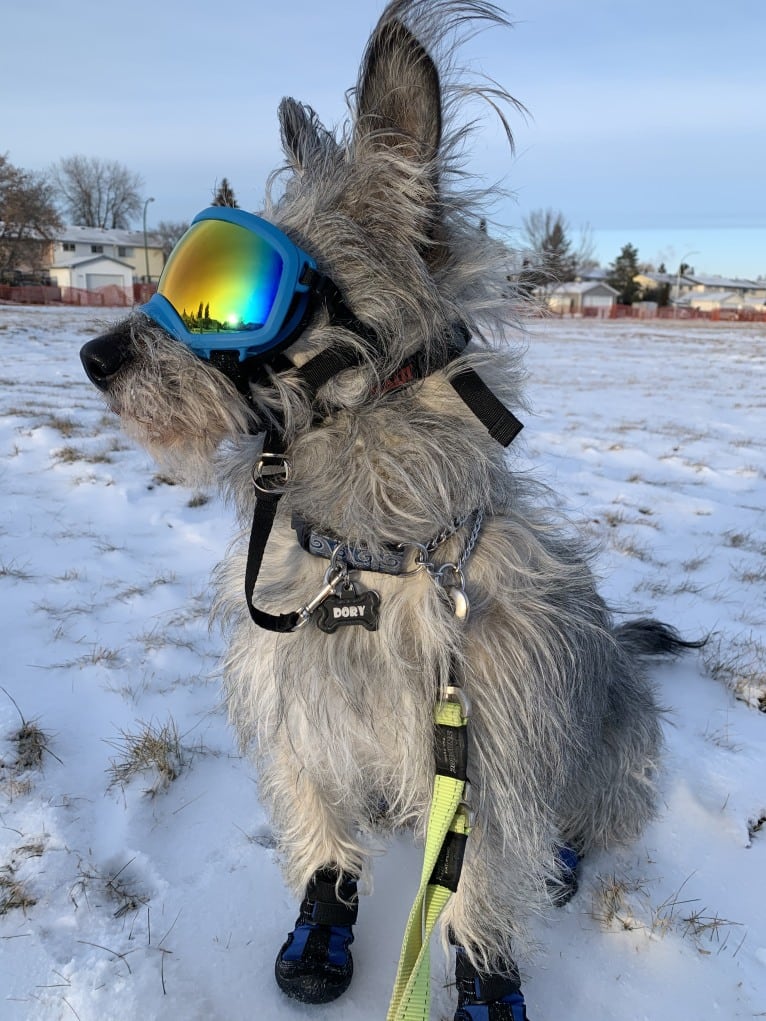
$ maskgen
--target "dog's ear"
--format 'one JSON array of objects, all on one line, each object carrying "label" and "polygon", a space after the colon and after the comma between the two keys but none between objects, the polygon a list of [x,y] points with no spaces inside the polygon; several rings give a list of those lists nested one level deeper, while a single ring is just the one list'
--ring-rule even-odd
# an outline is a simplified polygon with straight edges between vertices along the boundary
[{"label": "dog's ear", "polygon": [[304,170],[324,151],[337,149],[337,145],[331,134],[322,125],[316,113],[310,106],[298,102],[286,96],[281,102],[278,109],[278,115],[283,149],[292,167],[300,171]]},{"label": "dog's ear", "polygon": [[393,19],[380,22],[369,42],[363,61],[357,92],[357,120],[354,133],[357,144],[383,145],[396,148],[398,154],[417,163],[426,163],[436,155],[441,139],[441,93],[438,73],[434,62],[419,41],[400,21]]}]

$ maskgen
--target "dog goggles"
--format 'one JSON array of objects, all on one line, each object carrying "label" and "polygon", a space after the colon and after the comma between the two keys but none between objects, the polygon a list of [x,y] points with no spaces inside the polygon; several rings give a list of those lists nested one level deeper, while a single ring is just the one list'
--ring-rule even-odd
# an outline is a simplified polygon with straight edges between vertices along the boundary
[{"label": "dog goggles", "polygon": [[315,261],[277,227],[255,215],[236,208],[211,207],[198,214],[171,253],[159,281],[157,292],[141,310],[198,356],[208,360],[215,351],[236,351],[240,361],[285,347],[305,324],[316,283],[320,278]]}]

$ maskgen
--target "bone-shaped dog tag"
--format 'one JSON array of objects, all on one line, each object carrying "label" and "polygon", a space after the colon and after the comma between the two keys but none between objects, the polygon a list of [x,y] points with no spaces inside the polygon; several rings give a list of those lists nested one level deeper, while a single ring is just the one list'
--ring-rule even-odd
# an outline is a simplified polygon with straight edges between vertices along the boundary
[{"label": "bone-shaped dog tag", "polygon": [[371,632],[378,629],[380,599],[379,594],[372,590],[359,592],[352,583],[346,582],[332,595],[325,599],[315,612],[316,625],[324,632],[332,634],[340,627],[360,625]]}]

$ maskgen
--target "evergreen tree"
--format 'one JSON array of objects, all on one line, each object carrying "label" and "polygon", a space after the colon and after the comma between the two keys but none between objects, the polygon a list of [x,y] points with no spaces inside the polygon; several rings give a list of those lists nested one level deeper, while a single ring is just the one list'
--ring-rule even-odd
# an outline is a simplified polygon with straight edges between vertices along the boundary
[{"label": "evergreen tree", "polygon": [[639,272],[638,257],[638,251],[636,247],[627,243],[622,249],[619,255],[609,267],[609,274],[606,281],[618,291],[618,299],[619,304],[631,305],[640,295],[640,286],[634,279]]},{"label": "evergreen tree", "polygon": [[216,206],[231,207],[237,208],[238,206],[234,192],[226,177],[224,177],[216,192],[212,201],[212,205]]},{"label": "evergreen tree", "polygon": [[562,214],[551,209],[533,211],[523,220],[523,229],[529,253],[525,260],[524,283],[534,285],[554,284],[573,280],[576,276],[578,264],[578,255],[573,252],[568,223]]}]

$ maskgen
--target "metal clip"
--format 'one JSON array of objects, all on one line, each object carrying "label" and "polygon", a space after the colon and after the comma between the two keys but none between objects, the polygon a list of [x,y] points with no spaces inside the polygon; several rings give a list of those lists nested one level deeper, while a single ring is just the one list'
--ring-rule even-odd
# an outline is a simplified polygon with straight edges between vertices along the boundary
[{"label": "metal clip", "polygon": [[293,630],[297,630],[305,625],[314,611],[327,599],[336,592],[338,588],[347,577],[348,571],[346,565],[331,565],[325,573],[323,586],[317,594],[304,606],[298,612],[299,619]]},{"label": "metal clip", "polygon": [[472,705],[469,697],[465,692],[463,688],[457,685],[448,685],[445,690],[444,695],[446,701],[460,704],[462,717],[466,720],[470,718],[472,710]]}]

